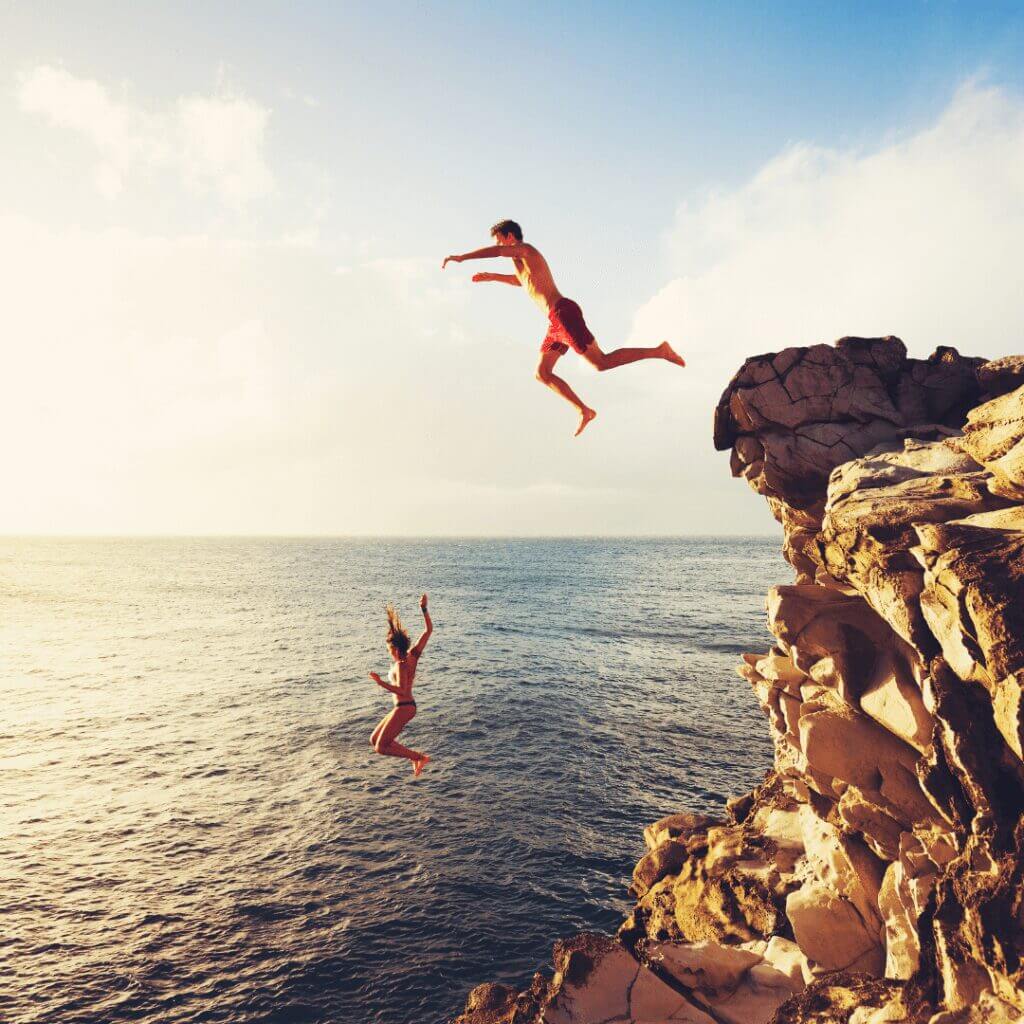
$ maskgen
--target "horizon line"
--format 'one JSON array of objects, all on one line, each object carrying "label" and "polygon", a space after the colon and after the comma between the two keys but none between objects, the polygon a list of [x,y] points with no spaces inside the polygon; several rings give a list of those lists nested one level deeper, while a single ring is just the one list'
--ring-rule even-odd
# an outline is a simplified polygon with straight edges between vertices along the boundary
[{"label": "horizon line", "polygon": [[257,540],[558,540],[608,539],[615,540],[775,537],[776,531],[764,532],[720,533],[697,532],[691,533],[577,533],[527,534],[505,533],[486,534],[482,533],[440,534],[309,533],[149,533],[0,533],[0,540],[212,540],[220,539]]}]

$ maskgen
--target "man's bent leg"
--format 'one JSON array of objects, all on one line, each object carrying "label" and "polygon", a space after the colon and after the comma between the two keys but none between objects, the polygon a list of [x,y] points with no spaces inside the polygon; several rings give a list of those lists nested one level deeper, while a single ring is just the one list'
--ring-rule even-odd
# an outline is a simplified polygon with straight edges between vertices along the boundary
[{"label": "man's bent leg", "polygon": [[550,388],[567,400],[576,408],[580,415],[580,422],[576,434],[578,435],[591,420],[596,416],[596,412],[585,404],[573,390],[567,382],[553,373],[553,367],[563,353],[557,350],[543,351],[536,373],[536,379]]},{"label": "man's bent leg", "polygon": [[648,348],[621,348],[605,354],[595,341],[589,344],[581,354],[590,364],[600,371],[607,370],[645,359],[662,359],[684,367],[685,362],[666,341],[657,346]]}]

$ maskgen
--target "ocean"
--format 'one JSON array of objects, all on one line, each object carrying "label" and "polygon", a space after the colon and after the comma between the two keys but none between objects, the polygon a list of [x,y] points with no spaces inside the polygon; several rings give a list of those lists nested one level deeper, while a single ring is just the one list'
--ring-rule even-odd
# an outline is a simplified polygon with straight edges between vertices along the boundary
[{"label": "ocean", "polygon": [[[582,929],[614,931],[631,904],[626,889],[646,824],[680,809],[712,811],[758,782],[772,761],[767,729],[750,689],[734,672],[741,651],[768,649],[763,602],[768,585],[791,580],[775,538],[689,538],[640,540],[0,539],[0,1020],[16,1024],[213,1023],[440,1024],[460,1011],[469,989],[483,980],[527,986],[534,971],[549,964],[552,940]],[[414,639],[422,626],[416,600],[428,590],[436,630],[417,673],[418,714],[400,739],[434,758],[417,780],[406,760],[374,755],[368,737],[392,700],[366,677],[388,669],[383,603],[396,602]]]}]

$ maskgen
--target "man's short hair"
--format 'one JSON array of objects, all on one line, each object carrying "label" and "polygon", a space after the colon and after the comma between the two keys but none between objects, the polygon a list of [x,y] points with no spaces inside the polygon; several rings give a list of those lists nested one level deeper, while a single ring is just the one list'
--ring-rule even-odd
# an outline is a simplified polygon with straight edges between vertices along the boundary
[{"label": "man's short hair", "polygon": [[499,234],[505,235],[511,234],[515,237],[517,241],[522,242],[523,238],[522,230],[519,224],[512,220],[502,220],[494,225],[490,230],[491,237],[497,236]]}]

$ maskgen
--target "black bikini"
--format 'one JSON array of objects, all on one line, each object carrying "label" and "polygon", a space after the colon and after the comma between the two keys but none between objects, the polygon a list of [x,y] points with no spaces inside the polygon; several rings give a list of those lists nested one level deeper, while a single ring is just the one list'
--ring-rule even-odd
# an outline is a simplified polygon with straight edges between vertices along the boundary
[{"label": "black bikini", "polygon": [[415,701],[410,700],[408,701],[400,701],[396,703],[396,707],[409,706],[417,707]]}]

